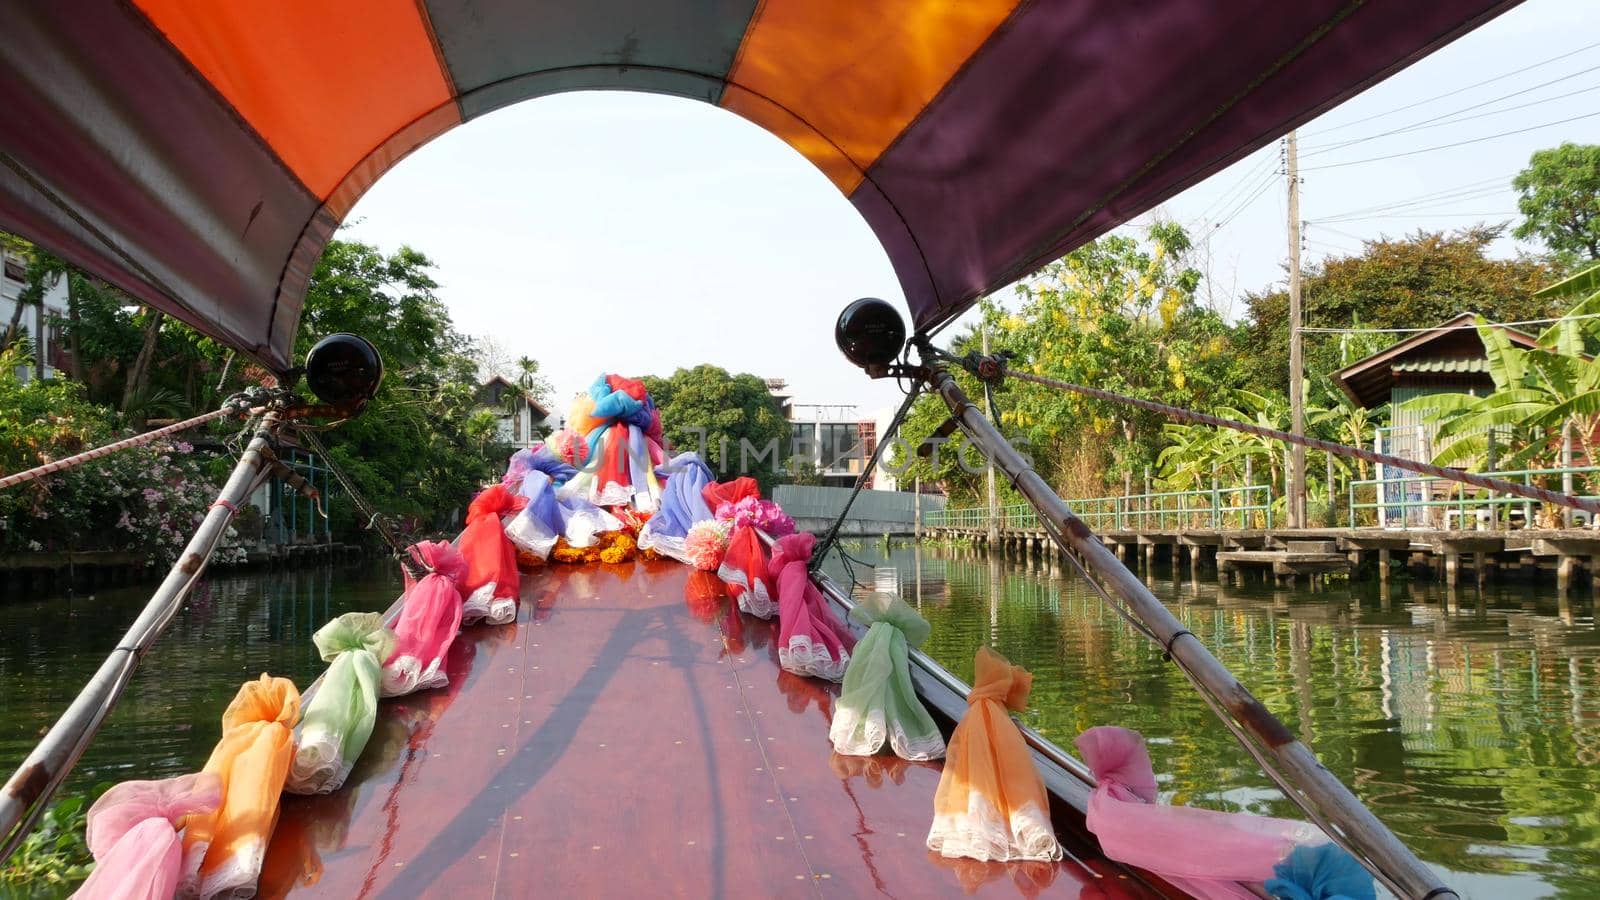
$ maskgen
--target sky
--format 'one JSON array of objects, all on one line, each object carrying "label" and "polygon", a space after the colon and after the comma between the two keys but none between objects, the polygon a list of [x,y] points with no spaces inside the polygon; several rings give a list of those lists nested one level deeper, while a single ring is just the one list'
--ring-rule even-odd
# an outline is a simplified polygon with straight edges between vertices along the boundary
[{"label": "sky", "polygon": [[[660,375],[705,362],[788,382],[799,403],[854,404],[868,415],[898,400],[893,384],[871,382],[839,355],[831,331],[840,308],[859,296],[879,296],[906,308],[887,256],[854,208],[817,170],[777,138],[724,110],[680,98],[620,92],[581,92],[526,101],[461,126],[426,145],[386,174],[354,208],[345,235],[391,250],[410,244],[436,262],[441,295],[462,332],[492,339],[510,358],[531,355],[554,385],[558,410],[601,371]],[[1362,239],[1517,220],[1510,180],[1535,150],[1563,142],[1600,143],[1600,17],[1592,0],[1531,0],[1299,129],[1305,262],[1358,252]],[[1134,229],[1160,215],[1187,225],[1208,258],[1209,301],[1232,319],[1245,310],[1239,294],[1283,282],[1288,244],[1280,142],[1274,142],[1126,226]],[[1506,238],[1494,248],[1502,256],[1533,249]]]}]

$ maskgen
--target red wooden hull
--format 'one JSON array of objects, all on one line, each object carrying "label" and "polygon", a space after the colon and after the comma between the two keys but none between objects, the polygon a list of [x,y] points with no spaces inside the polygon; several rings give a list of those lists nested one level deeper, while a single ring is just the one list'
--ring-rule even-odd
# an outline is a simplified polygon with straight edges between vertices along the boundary
[{"label": "red wooden hull", "polygon": [[678,896],[943,895],[1158,896],[1148,882],[1098,858],[1089,842],[1062,829],[1068,858],[1057,864],[1006,864],[943,860],[924,847],[939,772],[937,764],[910,764],[890,756],[863,759],[833,755],[827,732],[836,686],[783,673],[776,661],[775,625],[730,612],[727,601],[685,598],[690,571],[675,562],[640,562],[629,566],[556,567],[525,578],[519,620],[513,625],[467,628],[449,656],[450,687],[385,703],[370,745],[343,790],[321,798],[286,797],[262,878],[261,895],[355,898],[660,895]]}]

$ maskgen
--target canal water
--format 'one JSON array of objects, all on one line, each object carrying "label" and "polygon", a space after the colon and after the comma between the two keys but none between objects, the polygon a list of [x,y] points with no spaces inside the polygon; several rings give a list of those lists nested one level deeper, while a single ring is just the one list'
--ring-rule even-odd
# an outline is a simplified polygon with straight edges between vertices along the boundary
[{"label": "canal water", "polygon": [[[1561,602],[1551,589],[1509,584],[1449,595],[1430,583],[1397,582],[1385,593],[1374,584],[1288,592],[1258,581],[1234,588],[1158,569],[1146,579],[1180,619],[1405,840],[1473,898],[1600,897],[1600,636],[1589,600]],[[863,546],[851,551],[869,565],[897,569],[904,593],[934,626],[925,650],[968,680],[975,650],[987,643],[1036,673],[1029,722],[1064,746],[1090,725],[1121,724],[1145,734],[1167,801],[1285,816],[1296,816],[1160,653],[1102,605],[1080,578],[1041,562],[988,557],[963,549]],[[99,782],[182,773],[202,765],[219,733],[219,716],[241,681],[268,670],[307,685],[322,667],[309,638],[318,626],[344,611],[384,609],[399,592],[399,577],[390,564],[360,564],[210,578],[149,658],[66,789],[80,792]],[[113,589],[86,595],[0,602],[0,768],[10,771],[93,671],[147,596],[147,589]]]}]

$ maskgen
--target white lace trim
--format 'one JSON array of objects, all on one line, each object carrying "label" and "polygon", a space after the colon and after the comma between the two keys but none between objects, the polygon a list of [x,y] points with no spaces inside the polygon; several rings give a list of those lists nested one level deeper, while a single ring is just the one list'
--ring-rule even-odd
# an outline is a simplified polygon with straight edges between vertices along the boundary
[{"label": "white lace trim", "polygon": [[463,626],[481,621],[491,625],[507,624],[515,621],[517,604],[514,598],[496,598],[494,594],[498,583],[491,581],[474,591],[464,600],[462,622]]},{"label": "white lace trim", "polygon": [[623,526],[620,520],[604,510],[581,510],[572,514],[566,525],[566,538],[569,545],[576,548],[585,548],[593,545],[596,541],[596,535],[621,530]]},{"label": "white lace trim", "polygon": [[937,813],[927,839],[927,846],[947,858],[963,857],[984,861],[1059,860],[1063,855],[1047,813],[1031,802],[1023,805],[1011,813],[1008,821],[985,796],[976,791],[969,791],[966,814]]},{"label": "white lace trim", "polygon": [[385,698],[403,696],[417,691],[448,686],[448,676],[440,669],[441,659],[435,658],[425,669],[415,656],[407,655],[394,658],[383,666],[380,696]]},{"label": "white lace trim", "polygon": [[489,581],[472,592],[466,597],[463,603],[462,622],[463,626],[473,623],[488,616],[490,605],[494,599],[493,595],[498,583],[494,581]]},{"label": "white lace trim", "polygon": [[781,668],[796,674],[821,678],[832,681],[841,681],[849,660],[849,653],[841,647],[839,660],[835,660],[825,644],[813,641],[807,634],[791,635],[787,646],[781,646],[777,649]]},{"label": "white lace trim", "polygon": [[216,870],[206,875],[196,891],[195,879],[189,879],[179,888],[178,897],[197,897],[203,900],[247,900],[256,896],[260,874],[266,848],[266,840],[258,835],[247,840],[237,852],[224,861]]},{"label": "white lace trim", "polygon": [[647,523],[641,531],[637,543],[640,548],[651,550],[689,565],[688,555],[686,549],[686,537],[665,536],[654,534]]},{"label": "white lace trim", "polygon": [[546,560],[558,537],[541,521],[525,510],[514,517],[504,526],[504,534],[520,549],[534,554]]},{"label": "white lace trim", "polygon": [[289,793],[304,795],[326,794],[340,788],[353,768],[354,760],[342,760],[340,742],[337,735],[321,730],[315,734],[308,731],[301,733],[284,790]]},{"label": "white lace trim", "polygon": [[738,605],[741,610],[762,619],[769,619],[778,614],[778,605],[774,598],[770,597],[762,580],[757,579],[753,587],[748,582],[743,571],[724,562],[717,571],[718,577],[725,582],[745,588],[738,596]]},{"label": "white lace trim", "polygon": [[634,493],[631,486],[621,484],[614,482],[610,482],[594,492],[589,500],[597,506],[622,506],[629,505],[633,502]]},{"label": "white lace trim", "polygon": [[174,895],[179,898],[190,898],[197,897],[199,893],[199,871],[209,847],[209,842],[198,842],[185,848],[183,852],[179,885]]},{"label": "white lace trim", "polygon": [[886,726],[887,713],[883,707],[873,707],[863,711],[835,704],[834,716],[830,728],[830,735],[835,751],[843,755],[860,756],[872,756],[878,753],[887,739],[894,753],[903,759],[923,761],[944,758],[946,746],[942,736],[936,730],[929,736],[909,737],[899,722],[895,723],[892,729]]}]

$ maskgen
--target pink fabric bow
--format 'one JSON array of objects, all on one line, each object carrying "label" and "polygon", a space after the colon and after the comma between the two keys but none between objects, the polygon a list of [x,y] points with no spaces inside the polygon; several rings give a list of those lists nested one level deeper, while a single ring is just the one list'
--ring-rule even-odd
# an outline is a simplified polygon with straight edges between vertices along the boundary
[{"label": "pink fabric bow", "polygon": [[1208,900],[1255,897],[1236,882],[1259,883],[1273,876],[1273,867],[1300,843],[1322,843],[1327,839],[1315,827],[1296,821],[1238,813],[1156,804],[1157,785],[1143,737],[1136,732],[1111,725],[1087,729],[1075,742],[1081,756],[1099,782],[1089,801],[1086,822],[1108,858],[1148,870],[1177,882],[1179,887]]},{"label": "pink fabric bow", "polygon": [[178,890],[182,875],[182,844],[177,830],[189,814],[212,812],[222,803],[221,779],[215,773],[198,773],[157,781],[128,781],[111,788],[94,803],[87,815],[87,843],[97,865],[74,897],[92,900],[167,900]]},{"label": "pink fabric bow", "polygon": [[418,581],[406,573],[406,594],[403,608],[394,626],[397,641],[389,659],[385,661],[381,694],[386,697],[399,696],[418,690],[445,686],[449,679],[442,670],[444,657],[461,625],[464,599],[459,586],[467,574],[467,564],[461,554],[446,541],[418,542],[409,549],[412,557],[432,570]]},{"label": "pink fabric bow", "polygon": [[856,640],[831,609],[810,577],[808,568],[816,537],[808,533],[797,533],[777,540],[768,570],[775,572],[779,601],[779,658],[782,668],[798,674],[815,676],[837,681],[842,678]]}]

